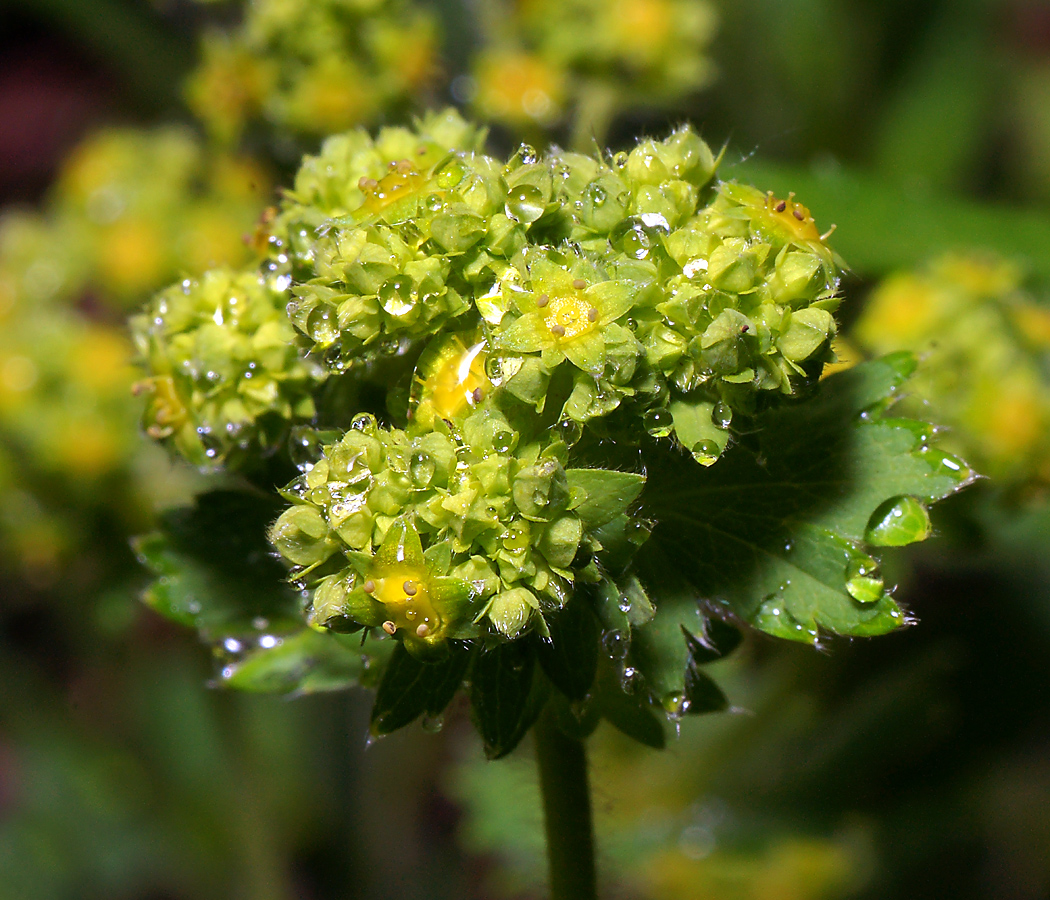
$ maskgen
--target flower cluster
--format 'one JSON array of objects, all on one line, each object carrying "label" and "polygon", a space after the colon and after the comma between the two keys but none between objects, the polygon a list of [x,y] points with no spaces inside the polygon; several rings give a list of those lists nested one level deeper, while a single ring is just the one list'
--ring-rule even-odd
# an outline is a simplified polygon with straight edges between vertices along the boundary
[{"label": "flower cluster", "polygon": [[582,125],[601,136],[612,110],[598,110],[596,106],[673,106],[690,93],[705,86],[713,78],[714,68],[706,53],[718,19],[710,4],[691,0],[567,0],[530,0],[526,2],[490,3],[488,46],[473,62],[474,106],[481,117],[517,128],[548,127],[564,114],[571,98],[580,98],[577,114],[589,120]]},{"label": "flower cluster", "polygon": [[206,155],[198,142],[183,129],[169,128],[150,133],[123,130],[101,131],[78,146],[64,165],[44,213],[8,214],[0,224],[0,306],[5,294],[28,304],[76,300],[87,290],[107,305],[128,308],[183,273],[195,274],[222,264],[241,265],[252,256],[242,237],[252,229],[270,185],[266,171],[249,159],[224,154]]},{"label": "flower cluster", "polygon": [[197,465],[236,464],[246,450],[269,451],[286,439],[290,422],[310,419],[315,413],[312,390],[324,376],[317,366],[298,357],[293,330],[284,313],[285,296],[279,283],[258,274],[219,269],[207,272],[200,280],[187,279],[161,293],[131,322],[136,349],[151,374],[136,386],[137,393],[146,394],[145,427],[152,438],[169,440],[185,458]]},{"label": "flower cluster", "polygon": [[873,293],[850,335],[862,348],[875,354],[905,347],[919,354],[922,362],[912,382],[906,404],[937,423],[952,427],[943,444],[971,458],[990,476],[1013,483],[1050,480],[1050,385],[1046,374],[1050,340],[1050,310],[1024,289],[1020,271],[1001,259],[973,256],[947,256],[931,262],[920,271],[897,274],[887,279]]},{"label": "flower cluster", "polygon": [[[542,439],[523,444],[511,424],[495,409],[481,404],[455,426],[437,417],[431,429],[380,429],[371,415],[362,414],[343,438],[324,447],[323,455],[282,493],[294,504],[274,524],[270,539],[296,570],[296,577],[316,584],[311,616],[314,623],[339,628],[340,622],[383,627],[392,634],[401,629],[408,644],[422,650],[451,637],[476,637],[483,618],[502,636],[512,639],[524,630],[535,611],[563,606],[578,579],[597,581],[597,559],[604,555],[601,532],[625,531],[631,522],[623,513],[640,493],[643,477],[621,472],[567,469],[569,448],[559,439]],[[441,388],[436,381],[423,387],[428,403]]]},{"label": "flower cluster", "polygon": [[[714,464],[740,424],[779,394],[795,394],[818,379],[833,335],[837,263],[802,204],[734,184],[711,184],[718,160],[688,126],[614,156],[591,156],[555,151],[542,158],[526,145],[504,162],[481,152],[482,134],[450,111],[371,137],[360,131],[328,139],[319,156],[306,159],[292,189],[265,222],[257,243],[267,251],[261,274],[218,272],[164,292],[135,326],[138,344],[151,369],[148,426],[194,460],[224,458],[247,442],[273,447],[277,426],[311,417],[310,393],[325,375],[361,413],[347,433],[314,431],[303,443],[315,451],[283,494],[292,505],[271,528],[271,540],[312,594],[312,623],[343,630],[381,626],[419,655],[442,649],[448,638],[494,634],[506,639],[546,627],[544,613],[564,606],[580,582],[599,582],[627,565],[648,527],[633,511],[645,480],[639,473],[599,468],[606,434],[678,440],[703,464]],[[369,406],[367,384],[380,386],[386,402]],[[315,428],[329,428],[344,410],[315,418]],[[294,356],[293,324],[307,361]],[[639,465],[620,455],[619,470]]]},{"label": "flower cluster", "polygon": [[308,135],[325,135],[374,119],[422,92],[436,71],[437,31],[432,16],[405,0],[257,0],[247,6],[244,21],[231,33],[214,32],[203,42],[203,61],[186,86],[190,106],[213,134],[223,141],[234,142],[248,124],[261,120],[284,131]]}]

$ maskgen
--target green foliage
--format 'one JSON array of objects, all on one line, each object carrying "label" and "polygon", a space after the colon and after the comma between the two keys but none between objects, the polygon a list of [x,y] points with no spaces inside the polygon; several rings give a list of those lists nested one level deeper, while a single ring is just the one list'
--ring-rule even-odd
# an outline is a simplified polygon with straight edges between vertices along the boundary
[{"label": "green foliage", "polygon": [[944,444],[973,460],[980,470],[1013,487],[1044,483],[1050,475],[1050,394],[1047,390],[1047,362],[1050,345],[1050,312],[1041,296],[1025,288],[1018,268],[995,256],[972,254],[940,257],[914,272],[897,272],[876,287],[850,335],[867,352],[881,353],[891,346],[905,348],[922,356],[906,407],[952,429]]},{"label": "green foliage", "polygon": [[247,5],[243,22],[227,32],[215,30],[203,41],[203,59],[186,84],[186,96],[193,111],[221,142],[235,143],[247,127],[263,123],[280,134],[325,135],[380,118],[423,93],[436,72],[437,33],[432,14],[413,3],[396,0],[373,2],[344,2],[340,0],[264,0]]}]

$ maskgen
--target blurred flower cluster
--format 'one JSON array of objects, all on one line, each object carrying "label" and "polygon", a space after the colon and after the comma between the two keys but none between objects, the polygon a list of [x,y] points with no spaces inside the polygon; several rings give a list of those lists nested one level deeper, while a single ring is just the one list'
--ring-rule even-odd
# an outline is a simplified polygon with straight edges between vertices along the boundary
[{"label": "blurred flower cluster", "polygon": [[950,430],[943,442],[974,461],[980,470],[1005,485],[1047,484],[1050,471],[1050,308],[1025,286],[1020,268],[1002,259],[981,254],[953,255],[938,258],[917,271],[892,274],[873,291],[850,336],[864,350],[878,355],[900,347],[919,353],[922,362],[911,384],[907,408]]},{"label": "blurred flower cluster", "polygon": [[602,144],[614,115],[640,108],[679,108],[686,98],[712,81],[715,69],[707,52],[718,22],[713,4],[691,0],[568,0],[485,0],[479,10],[485,45],[472,63],[470,91],[477,116],[503,125],[518,133],[539,134],[567,116],[573,116],[577,150],[591,140]]},{"label": "blurred flower cluster", "polygon": [[45,573],[64,552],[84,542],[75,524],[77,508],[108,507],[130,528],[154,497],[166,491],[157,456],[144,454],[138,432],[131,347],[121,318],[124,312],[179,274],[196,272],[224,263],[241,264],[253,253],[242,239],[252,228],[270,185],[263,167],[245,158],[210,153],[185,130],[169,128],[150,132],[106,130],[86,140],[70,155],[43,210],[6,212],[0,220],[0,467],[5,486],[0,527],[5,552],[28,570]]},{"label": "blurred flower cluster", "polygon": [[214,30],[203,40],[201,64],[185,85],[188,103],[210,133],[226,144],[236,142],[246,127],[261,122],[280,132],[322,137],[409,107],[421,98],[437,73],[438,32],[435,17],[416,3],[400,0],[258,0],[245,6],[243,21],[229,31]]}]

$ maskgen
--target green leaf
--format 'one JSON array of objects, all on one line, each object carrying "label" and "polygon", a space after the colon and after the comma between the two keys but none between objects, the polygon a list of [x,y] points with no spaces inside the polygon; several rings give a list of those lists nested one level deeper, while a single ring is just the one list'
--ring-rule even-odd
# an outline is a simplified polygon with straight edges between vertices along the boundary
[{"label": "green leaf", "polygon": [[708,400],[684,398],[672,401],[669,407],[674,424],[675,435],[685,448],[694,454],[694,458],[706,465],[713,464],[724,450],[729,440],[729,431],[716,426],[713,419],[714,403]]},{"label": "green leaf", "polygon": [[638,474],[600,469],[568,469],[566,473],[570,489],[582,491],[586,496],[574,510],[588,531],[595,529],[607,524],[626,510],[640,495],[645,483],[645,476]]},{"label": "green leaf", "polygon": [[535,637],[537,659],[545,673],[554,685],[570,700],[582,700],[587,696],[594,680],[598,659],[599,629],[597,619],[583,598],[573,598],[563,608],[544,614],[550,637]]},{"label": "green leaf", "polygon": [[713,649],[691,635],[685,635],[690,652],[690,660],[685,672],[684,699],[683,709],[686,713],[692,715],[723,711],[728,708],[728,701],[722,691],[712,679],[701,671],[700,665],[709,660]]},{"label": "green leaf", "polygon": [[542,679],[536,678],[535,656],[531,645],[523,640],[497,644],[483,649],[476,657],[473,665],[471,698],[474,721],[483,740],[486,756],[490,759],[497,759],[511,752],[524,736],[535,721],[543,705]]},{"label": "green leaf", "polygon": [[661,750],[665,745],[665,735],[662,721],[653,713],[644,690],[629,695],[621,683],[617,667],[607,656],[603,656],[599,663],[595,688],[594,703],[602,716],[621,732],[647,746]]},{"label": "green leaf", "polygon": [[450,642],[450,653],[438,662],[430,663],[421,661],[406,650],[399,641],[394,648],[377,692],[371,715],[371,731],[377,735],[388,734],[409,724],[421,715],[438,716],[451,701],[462,682],[471,658],[471,647],[466,643]]},{"label": "green leaf", "polygon": [[367,681],[365,674],[377,655],[386,655],[388,642],[369,640],[363,646],[359,636],[346,636],[306,629],[283,637],[270,636],[273,646],[259,644],[239,661],[223,667],[221,682],[223,686],[253,692],[265,692],[307,694],[342,689]]},{"label": "green leaf", "polygon": [[962,462],[929,446],[930,430],[917,422],[886,417],[883,412],[915,365],[909,355],[896,354],[828,378],[811,399],[782,405],[760,417],[757,433],[734,447],[710,470],[669,453],[648,462],[649,482],[643,500],[645,512],[658,521],[651,538],[639,551],[639,573],[654,597],[658,613],[652,623],[639,629],[634,643],[659,691],[683,690],[683,675],[673,676],[667,654],[676,627],[698,634],[700,599],[773,635],[815,643],[820,631],[855,636],[879,635],[904,625],[905,617],[884,587],[862,542],[873,514],[890,499],[908,496],[932,503],[971,482],[974,473]]},{"label": "green leaf", "polygon": [[258,635],[260,626],[274,632],[297,630],[302,627],[299,597],[286,582],[287,571],[274,557],[266,536],[267,527],[282,510],[277,499],[229,490],[217,490],[196,497],[195,506],[173,510],[163,517],[159,531],[132,542],[140,561],[158,577],[145,592],[144,601],[159,613],[183,625],[195,627],[205,641],[214,642],[230,636]]}]

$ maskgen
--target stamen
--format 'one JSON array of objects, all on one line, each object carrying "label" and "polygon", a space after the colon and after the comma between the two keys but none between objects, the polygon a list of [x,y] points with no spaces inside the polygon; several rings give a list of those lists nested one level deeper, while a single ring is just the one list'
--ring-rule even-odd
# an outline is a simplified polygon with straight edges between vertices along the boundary
[{"label": "stamen", "polygon": [[393,635],[396,631],[396,626],[393,621],[387,620],[382,625],[383,630],[388,634]]}]

